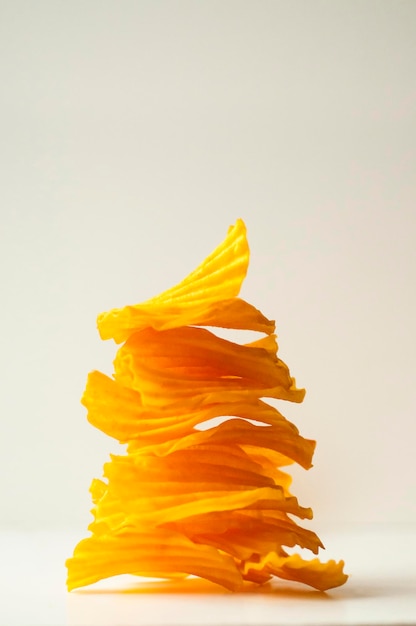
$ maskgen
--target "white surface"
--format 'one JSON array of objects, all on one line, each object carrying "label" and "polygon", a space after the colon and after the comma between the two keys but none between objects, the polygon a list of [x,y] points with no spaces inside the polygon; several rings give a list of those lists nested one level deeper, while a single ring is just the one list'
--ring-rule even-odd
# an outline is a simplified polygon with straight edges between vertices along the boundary
[{"label": "white surface", "polygon": [[3,532],[0,536],[1,571],[0,590],[0,626],[189,626],[235,626],[239,625],[262,626],[331,626],[416,624],[416,527],[400,526],[391,527],[369,526],[319,532],[327,547],[326,556],[345,559],[350,579],[345,586],[323,594],[298,585],[280,582],[242,594],[233,594],[218,587],[195,579],[186,588],[173,584],[138,584],[136,579],[124,577],[69,594],[64,590],[65,570],[62,564],[72,550],[76,539],[69,534],[54,532]]}]

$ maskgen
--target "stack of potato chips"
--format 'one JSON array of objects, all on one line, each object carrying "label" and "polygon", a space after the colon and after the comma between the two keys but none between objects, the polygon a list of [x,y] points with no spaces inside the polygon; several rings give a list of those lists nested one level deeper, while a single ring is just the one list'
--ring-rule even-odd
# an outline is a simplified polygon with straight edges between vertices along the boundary
[{"label": "stack of potato chips", "polygon": [[[348,577],[343,573],[343,562],[304,560],[297,554],[288,554],[287,548],[298,546],[317,554],[322,545],[316,534],[299,526],[293,517],[311,519],[312,509],[302,507],[289,490],[291,477],[281,469],[295,462],[309,469],[316,442],[302,438],[296,427],[262,397],[302,402],[305,391],[298,389],[286,365],[278,358],[274,323],[238,295],[248,267],[249,253],[244,222],[238,220],[220,246],[179,285],[144,303],[110,311],[98,317],[100,337],[122,343],[115,360],[113,379],[97,371],[90,373],[83,399],[90,423],[127,446],[127,454],[113,457],[104,467],[104,480],[94,480],[91,487],[94,520],[90,526],[91,536],[81,541],[67,562],[69,590],[120,574],[173,578],[196,575],[237,591],[248,581],[262,584],[275,576],[304,583],[323,590],[343,584]],[[221,338],[205,327],[251,330],[263,333],[260,339],[243,345]]]}]

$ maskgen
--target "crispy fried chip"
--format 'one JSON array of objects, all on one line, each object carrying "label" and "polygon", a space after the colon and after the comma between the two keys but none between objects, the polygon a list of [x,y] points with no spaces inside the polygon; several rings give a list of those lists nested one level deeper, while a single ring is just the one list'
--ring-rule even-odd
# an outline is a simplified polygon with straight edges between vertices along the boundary
[{"label": "crispy fried chip", "polygon": [[[316,558],[306,562],[297,554],[289,555],[285,548],[306,548],[316,555],[323,546],[318,536],[294,522],[294,517],[312,519],[312,509],[301,506],[290,492],[291,477],[284,469],[292,463],[311,468],[315,442],[301,437],[297,428],[263,398],[302,402],[305,391],[297,388],[286,364],[278,358],[274,323],[249,303],[237,297],[248,268],[249,253],[244,222],[238,220],[224,240],[204,262],[182,282],[145,303],[113,310],[97,317],[100,336],[123,344],[116,354],[113,379],[97,371],[90,373],[82,400],[90,423],[127,446],[126,454],[115,456],[104,466],[104,480],[94,479],[91,485],[94,519],[89,528],[91,535],[76,546],[73,557],[67,560],[69,590],[120,574],[172,578],[198,575],[236,592],[247,582],[261,584],[275,577],[301,582],[321,590],[344,584],[343,561],[322,563]],[[262,332],[265,336],[245,345],[220,338],[205,326]]]},{"label": "crispy fried chip", "polygon": [[197,268],[178,285],[139,305],[129,306],[98,315],[98,328],[102,339],[112,338],[118,343],[125,341],[131,334],[146,328],[161,330],[182,327],[189,325],[206,326],[253,330],[269,333],[274,332],[275,324],[263,316],[261,312],[251,305],[237,297],[247,272],[249,260],[249,251],[244,222],[240,219],[230,228],[226,238]]}]

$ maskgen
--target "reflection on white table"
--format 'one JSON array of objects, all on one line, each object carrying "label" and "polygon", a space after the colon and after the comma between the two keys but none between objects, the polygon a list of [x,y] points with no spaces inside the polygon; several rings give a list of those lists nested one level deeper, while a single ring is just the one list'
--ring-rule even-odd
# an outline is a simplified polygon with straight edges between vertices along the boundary
[{"label": "reflection on white table", "polygon": [[114,626],[190,626],[207,625],[226,626],[249,625],[273,625],[286,626],[416,624],[416,528],[404,526],[388,527],[373,526],[320,532],[327,546],[325,557],[344,558],[350,579],[345,586],[324,594],[295,583],[280,581],[235,594],[202,580],[194,579],[182,582],[143,582],[133,577],[117,577],[68,594],[65,589],[65,569],[63,564],[79,538],[72,534],[54,531],[3,531],[0,535],[1,565],[0,592],[0,626],[7,626]]}]

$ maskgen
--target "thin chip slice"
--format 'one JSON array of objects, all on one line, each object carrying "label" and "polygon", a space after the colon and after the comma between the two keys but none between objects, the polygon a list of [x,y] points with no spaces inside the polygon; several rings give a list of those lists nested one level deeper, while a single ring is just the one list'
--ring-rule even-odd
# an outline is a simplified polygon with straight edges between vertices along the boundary
[{"label": "thin chip slice", "polygon": [[[120,384],[138,391],[141,395],[143,403],[149,406],[175,405],[195,407],[207,404],[244,399],[256,399],[264,396],[300,402],[304,399],[305,391],[296,387],[296,382],[285,363],[276,357],[277,345],[270,336],[265,348],[254,345],[239,345],[216,336],[205,329],[187,327],[163,331],[145,330],[133,334],[118,351],[114,364],[116,381]],[[274,345],[274,351],[269,348]]]},{"label": "thin chip slice", "polygon": [[249,328],[253,330],[274,331],[274,323],[269,321],[251,305],[242,301],[230,300],[237,297],[247,272],[249,259],[249,250],[246,237],[246,229],[242,220],[238,220],[235,225],[230,228],[226,238],[194,271],[176,286],[141,304],[112,310],[99,316],[97,322],[101,338],[106,339],[112,338],[118,343],[124,341],[134,332],[149,327],[159,330],[191,325],[223,326],[229,328]]},{"label": "thin chip slice", "polygon": [[122,574],[129,574],[156,577],[166,577],[168,573],[174,577],[181,574],[201,576],[232,590],[238,590],[242,585],[242,577],[233,559],[212,547],[194,543],[183,535],[172,531],[162,530],[141,533],[130,530],[125,530],[119,533],[93,536],[83,540],[77,545],[72,558],[68,559],[67,564],[69,574],[67,584],[70,590],[94,583],[106,578]]},{"label": "thin chip slice", "polygon": [[263,572],[267,575],[276,576],[284,579],[303,583],[313,587],[321,591],[325,591],[332,588],[343,585],[349,577],[343,573],[344,562],[331,560],[325,563],[316,558],[309,561],[303,559],[297,554],[286,556],[280,556],[273,552],[263,557],[257,562],[247,561],[244,566],[243,573],[243,577],[247,580],[255,580],[254,573]]}]

